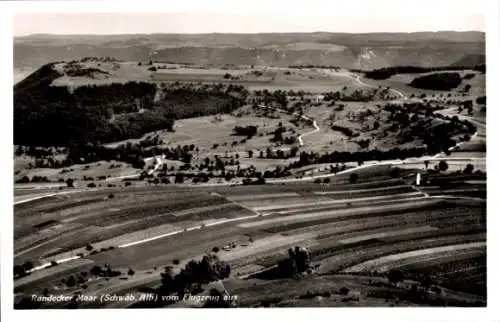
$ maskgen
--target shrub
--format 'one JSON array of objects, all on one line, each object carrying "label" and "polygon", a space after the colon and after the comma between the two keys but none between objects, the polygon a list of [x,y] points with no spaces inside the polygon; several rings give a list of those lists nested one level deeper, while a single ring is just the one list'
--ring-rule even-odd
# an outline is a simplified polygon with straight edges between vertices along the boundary
[{"label": "shrub", "polygon": [[480,105],[482,105],[486,104],[486,96],[480,96],[482,97],[478,97],[476,100],[476,103]]},{"label": "shrub", "polygon": [[393,178],[396,178],[400,176],[400,169],[397,167],[393,168],[392,168],[390,172],[390,176]]},{"label": "shrub", "polygon": [[233,129],[233,133],[234,135],[245,136],[249,138],[250,138],[256,135],[258,127],[256,126],[250,125],[248,126],[235,126]]},{"label": "shrub", "polygon": [[471,164],[467,164],[466,167],[463,172],[465,174],[472,174],[474,170],[474,166]]},{"label": "shrub", "polygon": [[404,275],[403,277],[403,273],[399,270],[391,270],[388,275],[388,279],[390,283],[395,283],[393,284],[403,281]]},{"label": "shrub", "polygon": [[131,269],[129,269],[127,273],[129,276],[133,276],[135,273],[135,271]]},{"label": "shrub", "polygon": [[76,285],[76,281],[73,275],[71,275],[66,281],[65,283],[67,287],[74,287]]},{"label": "shrub", "polygon": [[342,295],[347,295],[349,292],[350,291],[347,287],[343,286],[344,287],[340,288],[339,293]]},{"label": "shrub", "polygon": [[23,265],[14,265],[13,271],[14,273],[14,277],[22,277],[26,275],[27,274],[25,269],[24,269]]},{"label": "shrub", "polygon": [[97,265],[96,265],[91,268],[90,273],[91,274],[95,276],[99,276],[101,275],[103,271],[101,267]]},{"label": "shrub", "polygon": [[69,177],[66,181],[67,187],[71,187],[70,188],[74,187],[74,180],[70,178]]},{"label": "shrub", "polygon": [[15,181],[15,183],[28,183],[30,182],[30,178],[27,176],[23,176],[23,177]]}]

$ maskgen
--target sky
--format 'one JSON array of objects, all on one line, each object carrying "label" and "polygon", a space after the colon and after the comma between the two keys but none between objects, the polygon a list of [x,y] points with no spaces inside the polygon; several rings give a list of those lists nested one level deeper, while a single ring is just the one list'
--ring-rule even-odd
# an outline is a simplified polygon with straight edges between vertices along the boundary
[{"label": "sky", "polygon": [[142,33],[214,33],[305,32],[319,31],[360,33],[371,32],[403,32],[453,30],[461,31],[468,30],[485,31],[484,12],[484,1],[440,0],[384,0],[370,1],[366,0],[326,1],[313,0],[291,1],[275,1],[271,0],[237,1],[215,0],[201,2],[193,0],[185,0],[175,5],[169,4],[165,7],[157,4],[152,6],[146,1],[124,2],[117,6],[117,1],[107,1],[95,3],[82,2],[66,5],[61,2],[40,6],[36,3],[21,6],[15,11],[13,31],[15,37],[38,33],[63,34],[119,34]]}]

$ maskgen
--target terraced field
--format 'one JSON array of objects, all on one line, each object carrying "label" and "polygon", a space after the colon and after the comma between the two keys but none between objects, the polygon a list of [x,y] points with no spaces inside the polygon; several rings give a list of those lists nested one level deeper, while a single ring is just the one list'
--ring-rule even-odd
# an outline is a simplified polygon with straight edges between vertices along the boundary
[{"label": "terraced field", "polygon": [[[329,292],[344,285],[361,293],[362,300],[351,305],[383,306],[380,294],[400,294],[400,305],[408,301],[416,305],[433,305],[444,299],[435,299],[433,303],[405,299],[406,288],[381,282],[389,271],[396,269],[404,271],[408,280],[417,280],[426,272],[433,275],[433,283],[448,291],[446,300],[457,305],[485,305],[485,278],[486,202],[480,192],[471,198],[457,190],[485,192],[487,187],[472,175],[446,175],[429,176],[432,185],[415,187],[407,179],[389,178],[349,184],[340,176],[329,184],[299,183],[256,186],[212,187],[150,187],[108,188],[46,198],[15,206],[14,253],[15,264],[33,261],[35,268],[29,275],[15,280],[14,290],[19,296],[37,294],[47,289],[50,294],[73,294],[77,291],[96,295],[104,293],[123,294],[130,292],[140,294],[143,288],[159,286],[162,267],[169,265],[180,268],[190,259],[198,258],[216,246],[220,248],[219,257],[231,264],[231,277],[223,282],[230,293],[239,295],[241,306],[291,305],[312,306],[350,305],[340,297],[320,303],[303,296],[303,280],[261,280],[256,273],[270,269],[287,256],[287,249],[296,245],[309,248],[312,263],[318,267],[316,273],[304,278],[318,287],[321,279],[327,281],[321,288],[330,287]],[[121,277],[103,278],[89,278],[87,272],[95,265],[109,265],[122,273]],[[81,303],[85,307],[126,307],[134,303]],[[62,280],[71,276],[81,276],[79,284],[69,287]],[[274,298],[267,292],[256,295],[264,287],[271,287]],[[368,277],[379,282],[382,286],[375,287],[367,282]],[[134,275],[124,276],[130,267],[135,271]],[[466,292],[469,281],[474,292]],[[455,276],[460,276],[461,283],[454,283]],[[288,290],[279,284],[288,285]]]}]

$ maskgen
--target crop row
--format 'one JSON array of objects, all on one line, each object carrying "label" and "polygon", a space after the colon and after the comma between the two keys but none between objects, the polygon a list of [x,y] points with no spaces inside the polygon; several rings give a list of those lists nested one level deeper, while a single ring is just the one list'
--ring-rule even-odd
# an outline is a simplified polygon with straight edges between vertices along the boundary
[{"label": "crop row", "polygon": [[375,190],[367,192],[356,192],[350,193],[346,191],[341,193],[320,195],[315,194],[300,196],[292,196],[272,198],[249,200],[241,201],[246,205],[252,207],[262,207],[264,210],[267,207],[272,207],[268,210],[277,211],[289,209],[292,207],[295,208],[301,208],[313,205],[319,205],[323,202],[326,203],[333,200],[346,200],[346,204],[348,202],[356,203],[358,198],[359,199],[363,200],[365,198],[387,196],[388,199],[393,196],[390,195],[416,192],[410,187],[406,187],[402,188],[397,188],[393,190],[381,190],[379,191]]},{"label": "crop row", "polygon": [[[422,213],[422,218],[431,218],[425,213],[435,210],[435,213],[439,215],[443,212],[448,211],[454,211],[458,209],[444,202],[436,201],[427,201],[423,202],[415,202],[411,204],[399,203],[392,202],[390,206],[400,206],[392,209],[387,206],[383,207],[374,207],[361,212],[359,208],[345,208],[323,211],[316,213],[311,213],[311,216],[305,216],[301,217],[296,220],[286,220],[292,216],[285,214],[277,217],[276,220],[262,223],[263,224],[253,226],[258,226],[267,232],[272,232],[277,233],[304,227],[316,226],[330,223],[361,219],[388,217],[397,215],[402,216],[400,220],[405,221],[405,215],[418,211]],[[338,211],[342,211],[342,213],[337,214]],[[298,214],[293,216],[300,216]]]},{"label": "crop row", "polygon": [[389,244],[380,240],[362,241],[364,243],[348,245],[341,250],[337,249],[329,250],[319,256],[313,256],[314,260],[321,262],[321,272],[336,272],[361,263],[367,261],[385,256],[412,251],[420,250],[424,249],[479,241],[485,240],[485,234],[479,233],[480,234],[439,236],[421,239],[407,240],[403,240]]},{"label": "crop row", "polygon": [[[326,225],[322,224],[318,228],[325,232],[330,231],[329,233],[324,233],[318,232],[317,240],[318,244],[311,247],[312,255],[319,259],[330,256],[332,252],[338,251],[342,252],[350,247],[356,247],[356,245],[369,246],[374,242],[379,242],[382,244],[391,244],[402,239],[407,240],[417,240],[437,236],[442,236],[466,234],[474,234],[485,231],[484,225],[478,224],[472,226],[470,220],[470,213],[463,210],[461,215],[458,206],[456,209],[450,209],[448,213],[443,215],[440,210],[435,210],[435,214],[427,212],[423,210],[406,214],[402,217],[396,215],[381,219],[377,218],[370,219],[362,218],[355,220],[348,220],[335,223],[335,225]],[[270,266],[274,265],[281,259],[287,255],[285,251],[278,252],[266,253],[255,257],[255,263],[264,266]],[[396,236],[392,236],[375,239],[371,238],[364,240],[364,236],[369,236],[379,232],[386,232],[397,233],[399,228],[407,231]],[[423,224],[439,224],[448,228],[440,229],[432,229],[422,230],[407,227],[417,227]],[[360,242],[354,242],[349,245],[345,243],[341,244],[339,242],[345,238],[360,238]],[[281,232],[289,236],[305,232],[305,230],[294,231],[283,229]],[[455,225],[465,220],[469,221],[467,226],[463,225],[459,230]],[[265,231],[271,233],[276,233],[272,228]],[[462,214],[466,218],[460,218]]]},{"label": "crop row", "polygon": [[217,187],[213,189],[221,194],[231,197],[250,195],[296,192],[298,193],[320,191],[344,191],[364,189],[375,189],[383,187],[387,187],[393,185],[400,185],[405,183],[400,179],[387,179],[374,182],[366,182],[352,184],[342,182],[338,184],[333,176],[330,184],[322,185],[311,182],[290,182],[286,184],[268,184],[261,186],[245,186],[223,187]]}]

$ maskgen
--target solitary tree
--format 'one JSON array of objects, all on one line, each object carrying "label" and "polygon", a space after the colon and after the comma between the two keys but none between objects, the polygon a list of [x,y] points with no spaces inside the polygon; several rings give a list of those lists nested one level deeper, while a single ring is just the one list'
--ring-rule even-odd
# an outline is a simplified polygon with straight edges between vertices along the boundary
[{"label": "solitary tree", "polygon": [[349,182],[352,183],[356,183],[358,179],[358,175],[356,173],[352,173],[349,178]]},{"label": "solitary tree", "polygon": [[172,266],[168,266],[164,268],[166,269],[165,270],[161,275],[161,284],[162,282],[161,290],[163,293],[168,294],[175,291],[176,287],[175,282],[175,274]]},{"label": "solitary tree", "polygon": [[76,281],[73,275],[71,275],[66,281],[66,286],[68,287],[72,287],[76,285]]},{"label": "solitary tree", "polygon": [[70,178],[69,177],[66,181],[67,187],[72,188],[74,187],[74,180]]},{"label": "solitary tree", "polygon": [[448,169],[448,165],[446,161],[443,160],[439,162],[438,167],[439,171],[443,171],[444,172]]},{"label": "solitary tree", "polygon": [[474,170],[474,166],[471,164],[467,164],[466,167],[463,172],[465,174],[469,174],[473,173]]}]

